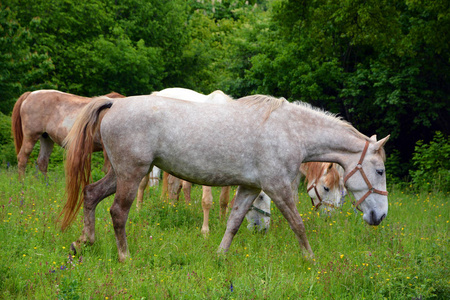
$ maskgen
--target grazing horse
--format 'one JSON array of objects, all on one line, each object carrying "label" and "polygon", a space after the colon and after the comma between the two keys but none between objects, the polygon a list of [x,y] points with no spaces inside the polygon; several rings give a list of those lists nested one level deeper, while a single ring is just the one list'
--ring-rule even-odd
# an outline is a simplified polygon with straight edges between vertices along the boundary
[{"label": "grazing horse", "polygon": [[[202,103],[214,103],[223,104],[234,100],[230,97],[221,91],[217,90],[207,95],[202,94],[192,90],[183,88],[168,88],[157,92],[153,92],[152,95],[161,96],[176,99]],[[192,184],[189,182],[175,177],[164,172],[163,177],[163,183],[162,196],[165,197],[167,192],[170,200],[178,200],[181,189],[183,189],[186,204],[190,202],[190,195]],[[212,189],[208,186],[202,186],[202,196],[203,222],[201,232],[204,235],[209,234],[209,215],[213,202]],[[219,197],[220,215],[221,219],[225,218],[227,211],[227,207],[229,200],[230,186],[223,186]],[[143,194],[148,181],[149,175],[146,175],[143,179],[138,189],[136,205],[138,209],[141,207],[143,200]]]},{"label": "grazing horse", "polygon": [[[260,95],[249,96],[237,101],[221,104],[197,103],[149,95],[129,97],[122,101],[101,97],[89,103],[79,115],[67,138],[66,179],[67,201],[61,213],[61,229],[66,229],[76,217],[83,202],[84,224],[82,235],[72,246],[75,250],[82,242],[95,242],[95,207],[106,197],[115,193],[114,201],[110,209],[117,244],[119,261],[125,261],[129,255],[125,228],[130,208],[135,197],[141,180],[154,165],[177,177],[198,184],[212,186],[238,185],[235,204],[229,216],[225,233],[219,247],[219,253],[226,253],[246,214],[259,194],[263,189],[287,220],[301,247],[311,257],[315,257],[306,236],[306,231],[294,199],[293,188],[298,187],[300,179],[299,173],[301,162],[317,161],[336,162],[345,169],[345,185],[358,200],[356,205],[363,213],[363,219],[370,225],[379,225],[388,213],[388,202],[384,161],[385,155],[383,147],[389,137],[376,141],[362,134],[349,124],[331,114],[313,108],[306,104],[294,104],[282,99]],[[104,178],[86,186],[90,178],[90,165],[89,152],[92,147],[94,134],[99,125],[102,140],[112,166]],[[101,120],[98,114],[107,109]],[[79,190],[85,185],[83,192]]]},{"label": "grazing horse", "polygon": [[[37,90],[39,91],[27,92],[21,95],[14,106],[12,114],[12,130],[18,163],[19,176],[22,177],[25,173],[26,165],[34,146],[39,139],[40,141],[40,151],[38,157],[37,164],[40,171],[45,175],[47,171],[49,159],[55,143],[61,146],[73,124],[77,115],[84,106],[93,99],[53,90]],[[102,151],[101,142],[98,138],[94,145],[94,151]],[[110,98],[123,98],[124,96],[114,92],[106,95]]]},{"label": "grazing horse", "polygon": [[316,210],[320,208],[330,212],[339,207],[343,204],[343,199],[347,193],[343,183],[344,175],[344,170],[338,165],[334,163],[309,162],[301,165],[300,171],[304,174],[307,187],[307,192],[311,199],[312,205]]},{"label": "grazing horse", "polygon": [[271,210],[270,211],[271,200],[268,195],[263,192],[261,192],[255,200],[246,215],[246,218],[248,222],[247,228],[251,230],[256,229],[259,231],[263,231],[267,232],[270,226]]},{"label": "grazing horse", "polygon": [[[316,210],[320,208],[325,209],[328,213],[342,205],[346,192],[343,182],[343,174],[344,170],[338,165],[334,163],[311,162],[301,164],[300,170],[301,174],[305,177],[305,181],[307,186],[307,192],[311,199],[312,205]],[[251,229],[255,227],[260,231],[264,229],[267,231],[270,224],[270,211],[271,199],[262,193],[256,199],[246,217],[249,223],[247,227]],[[230,206],[233,207],[234,198]]]}]

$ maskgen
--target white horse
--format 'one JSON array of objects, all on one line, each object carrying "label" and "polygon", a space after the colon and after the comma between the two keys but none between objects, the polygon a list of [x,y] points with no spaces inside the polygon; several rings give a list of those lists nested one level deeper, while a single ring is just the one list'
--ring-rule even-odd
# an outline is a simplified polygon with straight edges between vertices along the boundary
[{"label": "white horse", "polygon": [[[223,104],[196,103],[150,95],[129,97],[122,101],[101,97],[89,103],[78,116],[77,120],[67,138],[66,179],[67,201],[63,209],[62,229],[66,228],[74,219],[82,203],[84,203],[84,230],[78,241],[71,244],[75,250],[83,242],[95,242],[95,207],[107,196],[116,193],[113,204],[110,209],[118,250],[119,261],[124,261],[129,255],[125,228],[130,208],[137,192],[140,181],[154,165],[182,179],[202,185],[215,186],[239,185],[235,203],[228,220],[224,236],[219,246],[219,252],[227,252],[236,233],[255,199],[264,190],[287,220],[299,243],[310,256],[314,256],[306,235],[306,230],[297,209],[292,190],[299,185],[299,170],[302,162],[316,161],[335,162],[341,165],[345,171],[344,184],[358,200],[355,206],[363,212],[363,219],[370,225],[379,225],[388,214],[388,203],[384,162],[385,158],[383,147],[390,136],[376,142],[362,134],[349,124],[332,115],[303,104],[292,104],[283,99],[259,95],[252,96]],[[90,174],[90,155],[95,130],[98,126],[112,167],[103,179],[88,185]],[[98,114],[107,109],[101,120]],[[79,192],[84,185],[83,193]]]},{"label": "white horse", "polygon": [[253,203],[246,215],[246,218],[248,222],[247,228],[251,230],[256,229],[259,231],[266,231],[270,228],[271,212],[271,198],[264,193],[260,193]]}]

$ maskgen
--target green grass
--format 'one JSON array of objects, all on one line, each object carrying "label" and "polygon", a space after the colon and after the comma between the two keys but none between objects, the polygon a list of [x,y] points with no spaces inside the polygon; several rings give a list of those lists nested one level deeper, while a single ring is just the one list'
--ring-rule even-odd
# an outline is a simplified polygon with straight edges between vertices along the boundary
[{"label": "green grass", "polygon": [[[146,190],[143,207],[139,212],[133,207],[128,218],[127,233],[131,258],[124,263],[117,263],[117,252],[109,210],[112,200],[111,196],[98,205],[96,217],[96,243],[92,246],[86,246],[81,254],[69,261],[69,244],[80,236],[82,225],[81,212],[76,222],[63,234],[55,222],[64,204],[64,179],[61,172],[51,172],[47,181],[40,175],[30,172],[23,183],[19,183],[15,170],[0,170],[0,299],[291,299],[446,299],[450,295],[449,248],[450,194],[415,194],[407,190],[390,190],[389,216],[376,228],[365,224],[360,215],[356,215],[348,200],[341,211],[329,217],[318,214],[310,209],[310,202],[305,193],[300,193],[298,206],[305,222],[308,238],[316,256],[314,262],[302,256],[299,246],[286,221],[276,207],[272,206],[273,218],[268,234],[252,233],[246,229],[246,220],[234,240],[226,257],[216,255],[226,224],[218,219],[219,211],[218,203],[214,203],[210,221],[211,234],[205,239],[201,234],[202,212],[200,203],[201,191],[200,186],[193,186],[193,204],[170,203],[159,200],[159,187]],[[214,188],[214,195],[217,200],[219,190]]]}]

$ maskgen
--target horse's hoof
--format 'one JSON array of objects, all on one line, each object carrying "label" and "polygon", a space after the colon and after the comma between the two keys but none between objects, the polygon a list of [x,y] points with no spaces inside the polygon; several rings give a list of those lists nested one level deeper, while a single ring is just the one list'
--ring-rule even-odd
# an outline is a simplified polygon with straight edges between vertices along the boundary
[{"label": "horse's hoof", "polygon": [[74,243],[71,243],[70,248],[73,253],[73,255],[77,255],[77,253],[76,246],[77,248],[76,242],[72,242]]}]

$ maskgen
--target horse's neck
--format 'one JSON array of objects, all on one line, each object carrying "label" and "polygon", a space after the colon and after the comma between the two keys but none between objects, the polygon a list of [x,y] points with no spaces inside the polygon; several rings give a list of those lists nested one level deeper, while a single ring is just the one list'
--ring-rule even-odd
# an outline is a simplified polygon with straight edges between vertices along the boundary
[{"label": "horse's neck", "polygon": [[304,143],[303,146],[304,150],[303,157],[304,162],[312,161],[333,162],[337,163],[347,170],[349,166],[357,162],[365,144],[366,140],[363,135],[354,132],[342,123],[333,121],[328,118],[325,118],[316,120],[309,126],[303,125],[301,129]]}]

